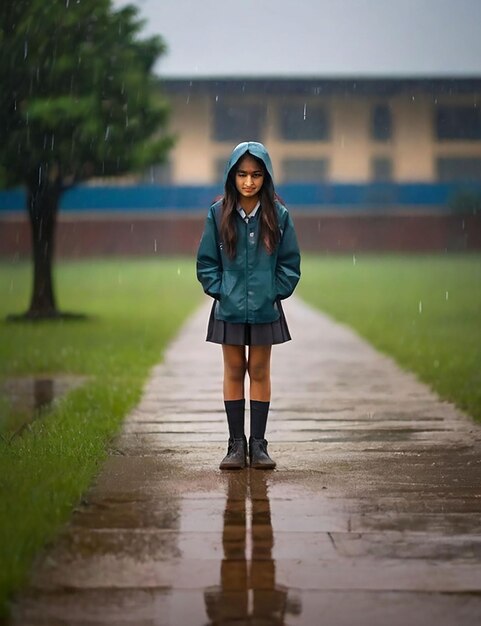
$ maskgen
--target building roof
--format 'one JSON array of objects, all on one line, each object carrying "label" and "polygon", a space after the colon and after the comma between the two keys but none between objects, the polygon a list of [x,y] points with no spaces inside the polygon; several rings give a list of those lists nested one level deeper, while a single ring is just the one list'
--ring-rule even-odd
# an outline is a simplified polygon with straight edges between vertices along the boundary
[{"label": "building roof", "polygon": [[[157,63],[156,70],[160,76],[171,79],[228,78],[453,78],[481,77],[481,41],[479,26],[481,22],[481,0],[300,0],[202,0],[173,0],[169,2],[154,0],[130,0],[139,6],[141,14],[146,20],[145,34],[161,33],[170,51]],[[115,6],[122,6],[128,0],[112,0]]]}]

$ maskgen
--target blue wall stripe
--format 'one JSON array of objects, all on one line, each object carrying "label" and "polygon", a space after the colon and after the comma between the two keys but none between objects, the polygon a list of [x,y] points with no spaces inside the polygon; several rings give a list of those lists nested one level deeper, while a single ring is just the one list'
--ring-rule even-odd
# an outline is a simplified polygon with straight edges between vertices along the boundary
[{"label": "blue wall stripe", "polygon": [[[289,207],[301,206],[305,208],[331,207],[346,208],[370,208],[378,206],[384,208],[415,205],[430,207],[447,207],[450,199],[461,191],[472,191],[481,195],[481,183],[454,184],[407,183],[403,184],[287,184],[278,186],[277,191]],[[79,186],[68,191],[62,196],[60,209],[66,211],[130,211],[205,210],[222,191],[219,186],[171,186],[139,185],[126,187],[113,186],[107,187]],[[25,209],[26,195],[22,189],[0,191],[0,211],[21,211]]]}]

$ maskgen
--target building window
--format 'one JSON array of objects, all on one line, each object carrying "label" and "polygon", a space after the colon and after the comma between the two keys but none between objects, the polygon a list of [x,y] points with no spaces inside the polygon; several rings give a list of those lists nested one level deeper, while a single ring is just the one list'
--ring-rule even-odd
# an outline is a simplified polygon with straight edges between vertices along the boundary
[{"label": "building window", "polygon": [[328,173],[328,159],[286,159],[282,161],[283,178],[283,182],[288,183],[322,183],[326,181]]},{"label": "building window", "polygon": [[437,170],[437,177],[440,182],[450,182],[461,181],[465,182],[476,181],[481,181],[481,157],[439,157],[436,162]]},{"label": "building window", "polygon": [[330,131],[328,114],[325,106],[319,105],[311,105],[307,103],[300,102],[296,104],[284,104],[280,110],[280,134],[282,138],[288,141],[325,141],[329,139]]},{"label": "building window", "polygon": [[375,106],[372,111],[371,124],[371,137],[376,141],[387,141],[391,139],[392,135],[392,117],[389,105],[380,104]]},{"label": "building window", "polygon": [[374,157],[371,162],[371,177],[374,182],[388,182],[392,181],[393,175],[393,166],[392,159],[387,157]]},{"label": "building window", "polygon": [[481,113],[480,109],[469,106],[439,106],[436,110],[436,135],[439,140],[481,140]]},{"label": "building window", "polygon": [[265,124],[266,111],[264,106],[256,104],[228,104],[217,102],[214,105],[213,136],[214,140],[221,141],[238,142],[251,139],[254,140],[261,140]]}]

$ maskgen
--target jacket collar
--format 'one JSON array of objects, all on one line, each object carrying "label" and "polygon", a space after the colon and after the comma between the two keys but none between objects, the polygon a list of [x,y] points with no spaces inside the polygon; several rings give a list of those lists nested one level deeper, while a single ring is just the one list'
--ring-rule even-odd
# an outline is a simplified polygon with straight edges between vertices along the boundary
[{"label": "jacket collar", "polygon": [[256,205],[250,214],[246,214],[246,213],[243,208],[239,205],[237,208],[237,210],[244,221],[248,223],[249,219],[254,218],[258,211],[260,207],[260,201],[258,201]]}]

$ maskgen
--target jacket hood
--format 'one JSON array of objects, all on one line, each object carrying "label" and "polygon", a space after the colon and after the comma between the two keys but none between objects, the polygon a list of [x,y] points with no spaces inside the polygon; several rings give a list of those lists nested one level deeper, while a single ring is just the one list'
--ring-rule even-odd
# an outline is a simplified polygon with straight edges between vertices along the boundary
[{"label": "jacket hood", "polygon": [[224,173],[223,183],[225,184],[229,173],[232,168],[247,151],[252,155],[262,160],[268,172],[272,179],[274,179],[272,163],[269,155],[265,147],[262,143],[251,141],[246,142],[242,142],[235,147],[227,163]]}]

